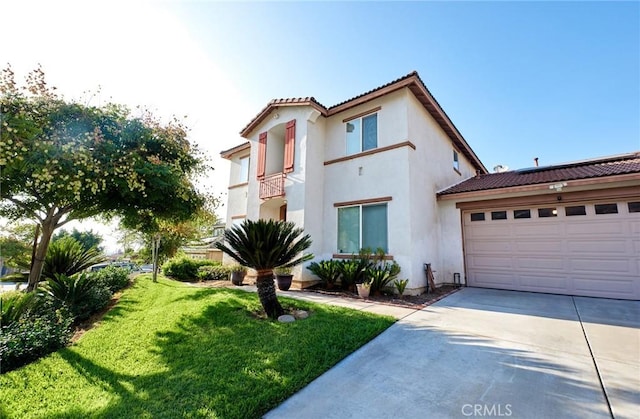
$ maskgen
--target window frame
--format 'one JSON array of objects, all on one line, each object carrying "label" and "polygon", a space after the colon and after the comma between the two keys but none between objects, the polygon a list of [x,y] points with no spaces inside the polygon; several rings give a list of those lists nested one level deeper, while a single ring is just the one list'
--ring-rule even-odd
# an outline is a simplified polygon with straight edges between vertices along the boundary
[{"label": "window frame", "polygon": [[594,211],[596,215],[605,215],[614,214],[614,215],[619,213],[618,204],[619,203],[612,203],[608,202],[610,203],[604,203],[594,204]]},{"label": "window frame", "polygon": [[640,201],[631,201],[627,202],[627,209],[628,213],[640,213]]},{"label": "window frame", "polygon": [[[371,203],[366,203],[349,205],[345,205],[337,207],[336,216],[336,246],[337,254],[343,255],[356,253],[364,248],[363,239],[363,213],[364,215],[363,207],[385,206],[386,216],[386,231],[385,235],[386,239],[385,254],[389,254],[389,211],[388,202],[375,202]],[[357,250],[354,252],[345,251],[344,253],[340,247],[340,210],[349,208],[358,208],[358,233],[359,233]],[[371,249],[375,251],[377,249]]]},{"label": "window frame", "polygon": [[453,168],[456,172],[460,173],[460,168],[459,153],[454,148],[453,153]]},{"label": "window frame", "polygon": [[539,207],[541,208],[537,208],[537,218],[554,218],[558,216],[558,212],[557,207]]},{"label": "window frame", "polygon": [[508,218],[508,214],[506,210],[498,210],[494,211],[491,211],[491,220],[494,221],[507,220]]},{"label": "window frame", "polygon": [[[361,153],[379,148],[379,134],[378,136],[379,128],[379,117],[378,119],[379,110],[377,110],[344,121],[345,145],[345,155],[349,156]],[[375,116],[376,118],[376,130],[375,147],[364,149],[364,119],[369,118]],[[359,125],[359,147],[358,151],[353,152],[349,152],[349,141],[347,127],[349,123],[353,123],[354,121],[358,121]]]},{"label": "window frame", "polygon": [[586,216],[587,212],[586,205],[573,205],[569,206],[564,206],[565,217],[582,216]]},{"label": "window frame", "polygon": [[[241,157],[238,159],[239,169],[237,179],[238,184],[242,183],[246,183],[249,181],[250,163],[250,155],[245,156]],[[243,161],[246,161],[246,173],[244,173],[243,165]]]}]

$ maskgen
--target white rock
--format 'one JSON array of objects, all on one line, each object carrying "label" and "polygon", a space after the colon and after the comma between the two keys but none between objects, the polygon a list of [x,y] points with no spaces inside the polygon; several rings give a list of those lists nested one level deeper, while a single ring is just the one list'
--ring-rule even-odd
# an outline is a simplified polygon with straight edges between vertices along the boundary
[{"label": "white rock", "polygon": [[280,322],[287,323],[293,322],[295,321],[295,317],[291,315],[286,314],[278,317],[278,321]]},{"label": "white rock", "polygon": [[309,313],[307,311],[303,310],[297,310],[293,312],[294,317],[297,319],[305,319],[309,317]]}]

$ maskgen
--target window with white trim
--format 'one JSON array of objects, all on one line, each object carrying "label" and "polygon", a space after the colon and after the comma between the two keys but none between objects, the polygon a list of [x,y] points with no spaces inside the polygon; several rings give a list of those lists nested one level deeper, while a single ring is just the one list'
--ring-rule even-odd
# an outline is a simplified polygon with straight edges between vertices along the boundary
[{"label": "window with white trim", "polygon": [[459,171],[459,159],[458,152],[455,150],[453,150],[453,168],[457,171]]},{"label": "window with white trim", "polygon": [[356,118],[345,123],[346,131],[346,154],[350,155],[377,148],[377,133],[378,129],[377,122],[377,113],[373,113],[362,117]]},{"label": "window with white trim", "polygon": [[338,208],[338,253],[352,254],[357,253],[363,248],[369,248],[373,250],[380,248],[388,253],[388,234],[387,211],[387,203],[382,204],[358,205]]},{"label": "window with white trim", "polygon": [[250,159],[248,155],[247,157],[243,157],[239,159],[240,168],[239,169],[238,179],[238,183],[243,183],[248,182],[249,174],[249,167]]}]

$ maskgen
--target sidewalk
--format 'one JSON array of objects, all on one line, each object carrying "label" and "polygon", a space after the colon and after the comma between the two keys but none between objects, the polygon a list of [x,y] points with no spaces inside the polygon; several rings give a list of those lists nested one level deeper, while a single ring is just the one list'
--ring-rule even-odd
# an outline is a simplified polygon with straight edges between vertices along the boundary
[{"label": "sidewalk", "polygon": [[[391,316],[398,320],[402,319],[414,313],[417,309],[395,306],[369,300],[361,300],[330,295],[296,290],[283,291],[277,290],[277,295],[296,299],[311,302],[331,305],[369,312],[375,314]],[[244,285],[240,287],[233,288],[250,292],[257,292],[256,285]]]}]

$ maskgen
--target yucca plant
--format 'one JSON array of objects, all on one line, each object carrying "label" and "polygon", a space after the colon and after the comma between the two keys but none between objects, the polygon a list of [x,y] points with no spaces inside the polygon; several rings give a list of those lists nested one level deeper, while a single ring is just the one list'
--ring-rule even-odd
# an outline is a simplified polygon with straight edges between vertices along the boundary
[{"label": "yucca plant", "polygon": [[328,289],[332,289],[335,285],[341,274],[340,266],[340,262],[333,260],[323,260],[323,261],[311,263],[307,268],[309,270],[315,275],[319,277],[322,282]]},{"label": "yucca plant", "polygon": [[396,279],[400,272],[400,266],[395,261],[390,263],[378,263],[375,265],[371,266],[367,269],[365,274],[368,280],[371,284],[371,292],[375,294],[380,294],[381,291]]},{"label": "yucca plant", "polygon": [[350,259],[341,261],[338,267],[341,275],[341,281],[343,289],[352,289],[357,284],[365,282],[365,273],[372,263],[369,258],[360,256],[355,256],[354,259]]},{"label": "yucca plant", "polygon": [[82,320],[89,317],[93,313],[98,311],[106,306],[111,297],[111,292],[93,277],[86,274],[82,274],[71,277],[63,274],[55,274],[53,278],[49,278],[44,288],[49,295],[58,300],[65,303],[72,313],[76,320]]},{"label": "yucca plant", "polygon": [[85,270],[91,266],[102,262],[106,260],[102,253],[95,247],[89,249],[85,249],[80,242],[71,237],[65,237],[51,243],[47,252],[43,268],[42,277],[45,279],[55,278],[55,274],[62,274],[67,276],[71,276]]},{"label": "yucca plant", "polygon": [[283,314],[284,310],[277,299],[274,281],[273,270],[277,267],[293,267],[313,258],[313,254],[302,254],[305,250],[309,248],[312,242],[308,234],[304,235],[304,231],[291,222],[270,220],[245,220],[242,224],[234,226],[230,229],[225,230],[224,241],[216,244],[217,248],[230,256],[241,265],[257,270],[257,280],[258,296],[267,316],[274,319]]}]

